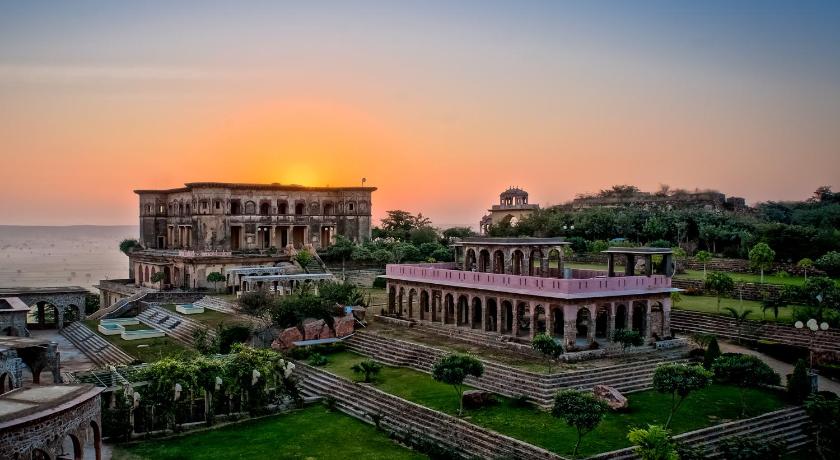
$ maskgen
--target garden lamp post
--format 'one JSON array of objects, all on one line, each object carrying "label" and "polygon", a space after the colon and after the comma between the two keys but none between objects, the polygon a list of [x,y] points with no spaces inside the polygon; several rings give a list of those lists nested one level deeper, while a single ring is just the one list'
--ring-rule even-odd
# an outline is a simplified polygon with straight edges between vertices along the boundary
[{"label": "garden lamp post", "polygon": [[795,328],[799,329],[803,329],[807,327],[810,335],[809,346],[809,366],[813,372],[813,343],[817,333],[821,330],[825,331],[829,329],[829,326],[827,322],[818,323],[816,319],[812,318],[805,323],[801,321],[796,321]]}]

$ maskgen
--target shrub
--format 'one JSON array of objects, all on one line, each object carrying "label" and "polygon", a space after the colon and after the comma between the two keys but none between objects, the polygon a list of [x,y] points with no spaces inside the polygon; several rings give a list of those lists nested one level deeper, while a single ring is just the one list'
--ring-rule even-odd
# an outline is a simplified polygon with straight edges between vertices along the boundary
[{"label": "shrub", "polygon": [[652,247],[661,248],[669,248],[672,246],[672,242],[662,239],[658,239],[648,243],[648,246]]},{"label": "shrub", "polygon": [[309,357],[308,363],[313,366],[323,366],[327,364],[328,360],[325,356],[318,353],[312,353]]},{"label": "shrub", "polygon": [[836,251],[830,251],[817,259],[815,262],[816,267],[832,276],[840,276],[840,252]]},{"label": "shrub", "polygon": [[800,404],[811,394],[811,385],[805,361],[801,359],[797,361],[792,374],[788,376],[787,387],[788,395],[791,401]]},{"label": "shrub", "polygon": [[723,440],[719,445],[718,450],[722,457],[728,460],[780,460],[786,449],[784,441],[773,439],[768,439],[755,437],[734,437]]},{"label": "shrub", "polygon": [[375,361],[371,360],[367,360],[356,364],[351,367],[352,371],[357,374],[362,374],[364,383],[371,383],[375,377],[379,374],[382,368],[382,365]]},{"label": "shrub", "polygon": [[243,325],[236,325],[226,326],[220,323],[217,327],[217,332],[215,340],[215,347],[218,351],[218,353],[225,354],[230,353],[232,346],[237,343],[246,343],[250,337],[252,332],[249,326]]},{"label": "shrub", "polygon": [[639,332],[634,330],[626,329],[618,329],[614,331],[612,341],[622,344],[622,349],[625,350],[629,346],[641,346],[644,342],[644,340]]},{"label": "shrub", "polygon": [[716,337],[713,336],[709,342],[704,355],[703,364],[704,368],[711,369],[714,362],[721,354],[721,351],[718,344]]},{"label": "shrub", "polygon": [[744,400],[744,389],[751,387],[757,387],[763,385],[777,385],[781,382],[779,375],[769,367],[766,363],[756,356],[728,353],[722,355],[715,360],[713,364],[712,369],[717,379],[723,382],[735,385],[740,388],[739,394],[742,407],[742,415],[746,414],[746,408]]},{"label": "shrub", "polygon": [[679,459],[675,445],[671,439],[667,429],[658,425],[649,425],[647,429],[637,428],[629,431],[627,436],[628,440],[636,446],[635,451],[638,456],[643,460],[677,460]]},{"label": "shrub", "polygon": [[653,386],[657,392],[671,394],[671,402],[669,415],[664,426],[666,430],[669,426],[673,416],[681,405],[691,392],[707,387],[712,383],[712,373],[698,365],[690,365],[676,363],[660,365],[656,369],[653,378]]},{"label": "shrub", "polygon": [[373,289],[374,288],[385,289],[387,286],[387,279],[383,277],[379,276],[377,276],[374,280],[372,284]]},{"label": "shrub", "polygon": [[551,365],[552,361],[558,358],[563,352],[563,348],[553,337],[546,333],[539,333],[532,340],[531,346],[543,356],[546,361],[547,367],[547,372],[551,373]]}]

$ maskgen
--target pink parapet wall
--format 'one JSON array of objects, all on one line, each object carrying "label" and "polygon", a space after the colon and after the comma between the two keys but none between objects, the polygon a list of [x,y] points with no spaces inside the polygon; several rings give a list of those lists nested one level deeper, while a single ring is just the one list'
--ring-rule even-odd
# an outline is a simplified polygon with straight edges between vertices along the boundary
[{"label": "pink parapet wall", "polygon": [[521,292],[528,291],[536,295],[582,295],[608,292],[637,291],[652,289],[671,289],[671,278],[663,275],[639,276],[623,276],[607,277],[605,272],[590,270],[572,270],[573,279],[566,279],[477,272],[455,270],[455,263],[436,263],[434,264],[390,264],[386,266],[386,276],[402,279],[450,284],[454,283],[471,285],[477,288],[485,287],[496,290],[511,289]]}]

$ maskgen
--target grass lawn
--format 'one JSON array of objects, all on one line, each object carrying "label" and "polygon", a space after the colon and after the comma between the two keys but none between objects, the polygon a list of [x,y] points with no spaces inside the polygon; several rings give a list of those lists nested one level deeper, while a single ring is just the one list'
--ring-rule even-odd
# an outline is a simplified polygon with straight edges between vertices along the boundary
[{"label": "grass lawn", "polygon": [[119,460],[152,459],[159,460],[188,458],[197,460],[238,458],[249,459],[316,459],[320,460],[353,458],[360,459],[421,459],[426,457],[393,442],[373,427],[339,412],[327,412],[322,406],[318,405],[289,413],[232,425],[213,430],[162,440],[149,441],[115,448],[112,459]]},{"label": "grass lawn", "polygon": [[[775,273],[765,273],[764,282],[768,284],[789,285],[794,285],[799,286],[803,285],[805,281],[804,277],[798,276],[780,276]],[[742,273],[726,272],[736,282],[761,283],[760,274],[754,273]],[[702,270],[686,270],[685,272],[674,276],[677,278],[682,278],[700,280],[704,280],[704,275]]]},{"label": "grass lawn", "polygon": [[170,304],[161,305],[161,307],[171,312],[196,321],[206,325],[212,330],[216,329],[218,325],[223,323],[227,325],[240,324],[248,323],[247,321],[232,315],[211,309],[207,309],[202,313],[186,315],[177,312],[174,305]]},{"label": "grass lawn", "polygon": [[[540,446],[564,456],[571,455],[576,438],[576,431],[544,411],[528,407],[518,407],[508,398],[500,398],[500,405],[467,412],[466,419],[476,424],[515,438]],[[610,412],[596,429],[584,438],[581,447],[581,455],[589,455],[624,448],[630,445],[626,438],[628,428],[664,422],[669,412],[669,398],[654,391],[629,394],[630,408],[627,412]],[[738,388],[721,385],[714,385],[689,396],[674,417],[671,427],[674,433],[681,433],[740,418],[741,406]],[[379,389],[422,405],[454,415],[458,407],[457,396],[451,386],[434,381],[430,375],[409,369],[384,366],[375,386]],[[781,408],[785,404],[779,395],[764,390],[750,389],[745,392],[747,418]],[[347,378],[356,379],[349,367],[366,358],[348,351],[327,356],[330,361],[324,369]]]},{"label": "grass lawn", "polygon": [[[98,320],[87,320],[83,322],[93,331],[134,358],[144,362],[154,362],[166,357],[170,357],[179,356],[183,354],[192,354],[195,352],[168,336],[155,338],[133,340],[129,341],[124,340],[118,335],[106,335],[102,334],[97,330]],[[126,330],[148,329],[148,326],[142,325],[126,326]]]},{"label": "grass lawn", "polygon": [[[749,300],[741,300],[729,298],[721,298],[720,314],[728,315],[728,312],[724,311],[724,307],[731,307],[740,312],[748,309],[753,311],[747,319],[758,320],[776,321],[772,311],[763,312],[761,302]],[[718,313],[717,306],[717,298],[713,296],[694,296],[682,295],[680,301],[673,306],[677,309],[688,310],[714,314]],[[780,309],[778,322],[792,322],[794,307],[788,306]]]}]

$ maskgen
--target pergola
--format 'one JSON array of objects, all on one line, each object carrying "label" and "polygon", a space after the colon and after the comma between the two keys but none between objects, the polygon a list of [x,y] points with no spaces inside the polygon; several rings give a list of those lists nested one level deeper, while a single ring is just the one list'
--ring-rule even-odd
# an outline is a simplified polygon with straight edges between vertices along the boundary
[{"label": "pergola", "polygon": [[[669,277],[674,274],[673,250],[669,248],[639,247],[637,248],[610,248],[602,252],[608,255],[608,277],[615,277],[615,255],[617,254],[625,256],[625,270],[623,276],[633,276],[637,274],[635,272],[637,260],[644,260],[644,270],[643,275],[648,276],[655,274],[661,274]],[[654,267],[653,256],[661,256],[661,261]]]},{"label": "pergola", "polygon": [[[312,274],[306,273],[301,274],[254,275],[241,277],[240,285],[240,292],[245,292],[258,290],[267,284],[271,284],[272,291],[279,292],[284,295],[291,292],[292,289],[301,283],[308,282],[319,282],[336,280],[333,274],[327,273],[316,273]],[[279,290],[282,286],[282,291]]]}]

